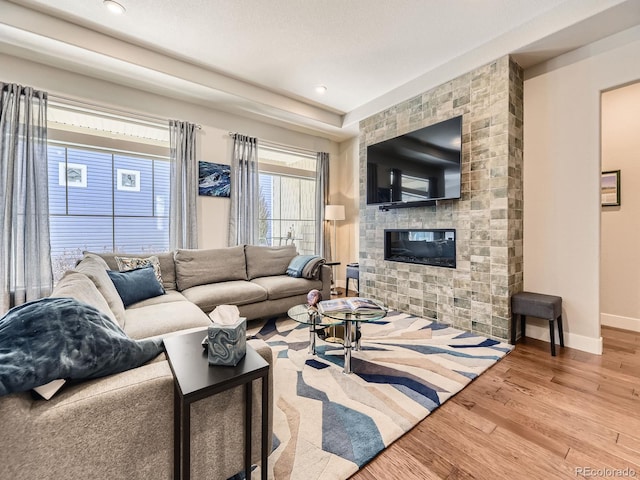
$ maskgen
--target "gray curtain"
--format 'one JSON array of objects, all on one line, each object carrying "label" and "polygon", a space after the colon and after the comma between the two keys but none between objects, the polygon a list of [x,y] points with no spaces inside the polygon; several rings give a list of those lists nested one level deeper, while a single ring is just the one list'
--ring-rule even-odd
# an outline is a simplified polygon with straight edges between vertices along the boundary
[{"label": "gray curtain", "polygon": [[196,155],[196,125],[186,122],[170,120],[170,152],[171,157],[169,235],[170,249],[185,248],[197,248],[197,218],[196,201],[198,185],[198,173]]},{"label": "gray curtain", "polygon": [[229,246],[245,244],[258,244],[259,181],[257,150],[257,139],[239,134],[233,134],[234,142],[231,163],[231,199],[228,242]]},{"label": "gray curtain", "polygon": [[14,84],[0,83],[0,221],[1,225],[0,272],[0,314],[17,305],[49,295],[53,285],[50,244],[48,194],[47,135],[47,93]]},{"label": "gray curtain", "polygon": [[316,242],[315,249],[318,254],[327,259],[332,259],[331,245],[328,222],[324,222],[325,209],[329,196],[329,154],[325,152],[318,152],[316,166]]}]

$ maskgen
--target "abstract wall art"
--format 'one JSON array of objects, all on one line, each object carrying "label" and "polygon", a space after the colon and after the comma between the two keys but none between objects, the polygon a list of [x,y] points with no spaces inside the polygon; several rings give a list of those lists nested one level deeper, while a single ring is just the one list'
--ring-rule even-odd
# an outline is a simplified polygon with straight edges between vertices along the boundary
[{"label": "abstract wall art", "polygon": [[230,166],[228,165],[199,161],[199,195],[204,196],[226,197],[230,197]]}]

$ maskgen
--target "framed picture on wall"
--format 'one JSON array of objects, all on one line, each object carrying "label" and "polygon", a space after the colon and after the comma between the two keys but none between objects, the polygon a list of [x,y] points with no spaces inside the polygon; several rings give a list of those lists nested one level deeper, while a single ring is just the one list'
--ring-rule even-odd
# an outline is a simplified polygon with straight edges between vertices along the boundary
[{"label": "framed picture on wall", "polygon": [[117,190],[136,192],[140,192],[140,171],[137,171],[125,169],[117,169]]},{"label": "framed picture on wall", "polygon": [[87,188],[87,165],[82,164],[59,162],[59,170],[58,174],[59,178],[59,186]]},{"label": "framed picture on wall", "polygon": [[230,166],[211,162],[199,161],[199,195],[203,196],[226,197],[230,197]]},{"label": "framed picture on wall", "polygon": [[601,206],[618,206],[621,204],[620,187],[620,170],[616,170],[614,171],[606,171],[601,173]]}]

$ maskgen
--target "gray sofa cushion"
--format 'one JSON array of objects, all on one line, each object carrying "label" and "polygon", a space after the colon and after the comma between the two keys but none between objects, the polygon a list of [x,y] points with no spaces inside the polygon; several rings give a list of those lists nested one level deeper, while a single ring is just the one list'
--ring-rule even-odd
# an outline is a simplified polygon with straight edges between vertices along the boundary
[{"label": "gray sofa cushion", "polygon": [[174,253],[172,252],[153,253],[149,254],[146,253],[142,254],[112,253],[108,253],[94,253],[92,254],[103,258],[108,266],[110,270],[119,270],[119,268],[115,257],[142,258],[147,258],[151,256],[156,256],[159,261],[163,287],[168,290],[176,290],[176,277],[174,257]]},{"label": "gray sofa cushion", "polygon": [[245,251],[247,266],[247,276],[249,280],[260,277],[286,274],[287,268],[292,260],[297,254],[296,248],[292,245],[279,247],[270,247],[246,245]]},{"label": "gray sofa cushion", "polygon": [[92,306],[107,316],[116,324],[118,323],[106,300],[98,290],[95,284],[84,274],[74,271],[66,271],[62,278],[58,282],[51,293],[50,297],[57,297],[74,298],[79,301]]},{"label": "gray sofa cushion", "polygon": [[178,249],[175,254],[175,260],[177,283],[178,290],[182,291],[191,287],[232,280],[247,280],[246,273],[244,245],[218,249],[195,250],[189,249]]},{"label": "gray sofa cushion", "polygon": [[250,283],[254,283],[260,286],[267,291],[269,301],[307,293],[313,289],[322,290],[322,282],[319,280],[312,280],[279,275],[279,276],[262,277],[251,280]]},{"label": "gray sofa cushion", "polygon": [[307,302],[307,293],[300,295],[262,302],[238,306],[241,316],[251,320],[285,315],[282,312],[287,312],[290,308]]},{"label": "gray sofa cushion", "polygon": [[125,310],[123,302],[114,285],[107,273],[108,266],[103,259],[98,256],[90,254],[86,254],[78,264],[74,270],[84,274],[91,279],[107,302],[111,311],[112,311],[120,326],[124,328],[125,318]]},{"label": "gray sofa cushion", "polygon": [[151,305],[180,301],[186,301],[187,299],[181,293],[176,290],[168,290],[165,294],[160,296],[154,297],[135,303],[127,307],[128,309],[144,307]]},{"label": "gray sofa cushion", "polygon": [[205,327],[210,324],[210,320],[204,312],[191,302],[185,301],[177,301],[172,302],[149,305],[143,308],[130,308],[126,310],[126,325],[125,332],[132,338],[138,339],[167,334],[177,331],[197,327]]},{"label": "gray sofa cushion", "polygon": [[263,301],[267,299],[267,293],[265,289],[258,285],[251,282],[243,281],[229,281],[212,284],[196,286],[183,291],[182,294],[190,301],[194,303],[205,312],[209,312],[219,305],[241,305]]}]

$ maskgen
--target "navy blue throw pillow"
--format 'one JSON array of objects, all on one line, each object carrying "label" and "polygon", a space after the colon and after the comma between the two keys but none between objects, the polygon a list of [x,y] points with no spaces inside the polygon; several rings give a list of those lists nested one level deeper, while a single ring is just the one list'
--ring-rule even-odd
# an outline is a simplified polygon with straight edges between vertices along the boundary
[{"label": "navy blue throw pillow", "polygon": [[165,291],[163,287],[159,282],[154,271],[153,266],[149,265],[144,267],[123,272],[115,271],[106,271],[113,282],[125,306],[150,298],[165,294]]},{"label": "navy blue throw pillow", "polygon": [[23,304],[10,310],[0,321],[0,396],[16,392],[26,391],[58,379],[78,380],[102,377],[137,367],[151,360],[163,351],[162,339],[133,340],[106,315],[95,308],[71,298],[58,298],[50,297]]}]

